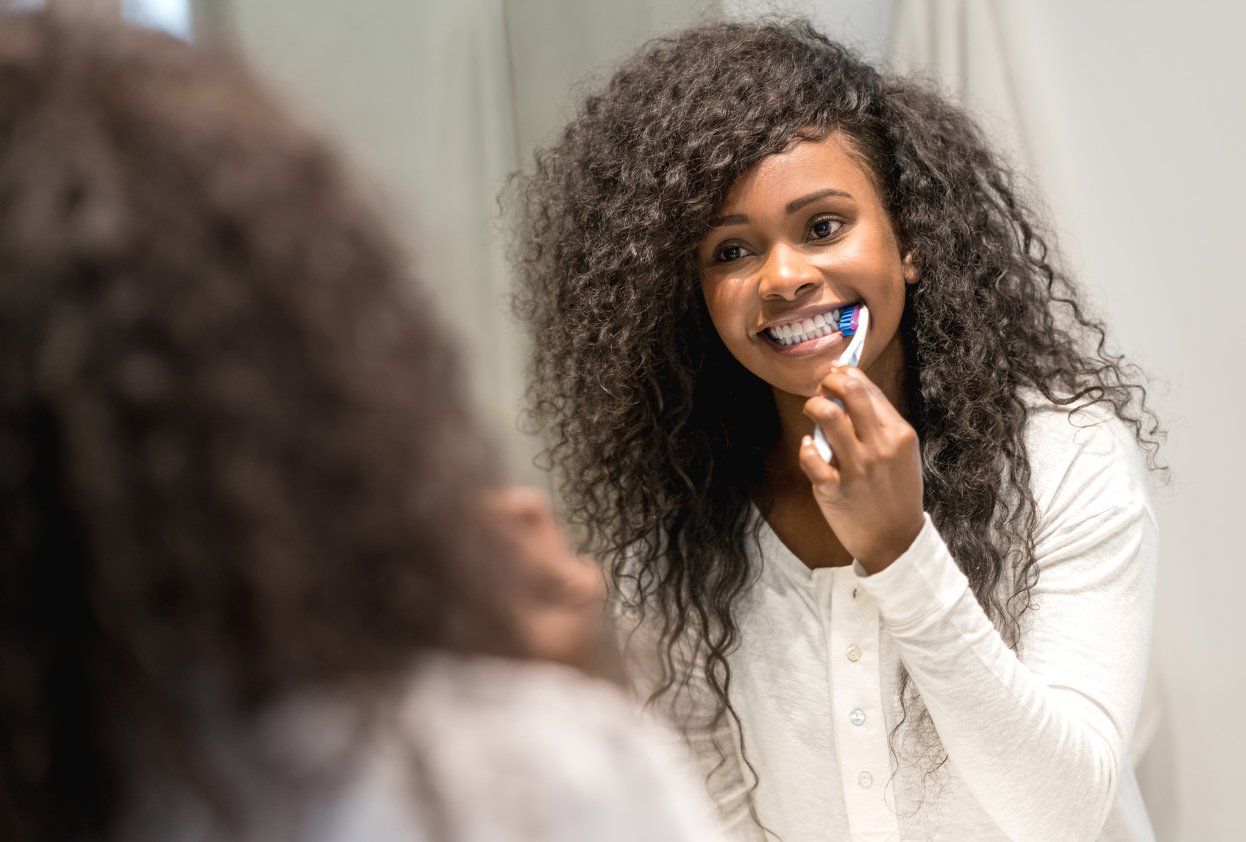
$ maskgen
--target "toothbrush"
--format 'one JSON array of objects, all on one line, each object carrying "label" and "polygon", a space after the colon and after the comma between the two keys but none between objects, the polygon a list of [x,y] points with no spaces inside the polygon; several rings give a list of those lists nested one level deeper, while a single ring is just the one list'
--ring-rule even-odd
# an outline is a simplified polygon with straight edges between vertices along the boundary
[{"label": "toothbrush", "polygon": [[[869,325],[869,309],[863,305],[852,305],[842,310],[837,327],[843,335],[852,337],[848,346],[838,359],[839,364],[855,366],[859,364]],[[820,427],[814,424],[814,445],[824,462],[830,463],[832,456],[832,450]],[[843,408],[842,401],[832,398],[834,402]]]}]

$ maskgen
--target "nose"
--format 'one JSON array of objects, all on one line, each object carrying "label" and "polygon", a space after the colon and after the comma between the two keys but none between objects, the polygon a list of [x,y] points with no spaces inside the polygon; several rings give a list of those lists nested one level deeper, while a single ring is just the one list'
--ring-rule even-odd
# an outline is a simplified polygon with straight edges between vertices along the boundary
[{"label": "nose", "polygon": [[773,247],[762,266],[759,281],[759,293],[762,298],[768,300],[794,300],[822,284],[822,274],[798,250],[784,244],[778,244]]}]

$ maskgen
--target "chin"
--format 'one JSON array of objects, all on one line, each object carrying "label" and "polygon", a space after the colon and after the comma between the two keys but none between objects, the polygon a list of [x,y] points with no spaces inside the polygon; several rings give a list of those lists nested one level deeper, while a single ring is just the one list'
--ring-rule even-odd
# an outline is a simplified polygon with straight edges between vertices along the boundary
[{"label": "chin", "polygon": [[761,377],[763,381],[774,390],[803,399],[814,396],[817,392],[821,379],[794,381],[788,378],[771,378]]}]

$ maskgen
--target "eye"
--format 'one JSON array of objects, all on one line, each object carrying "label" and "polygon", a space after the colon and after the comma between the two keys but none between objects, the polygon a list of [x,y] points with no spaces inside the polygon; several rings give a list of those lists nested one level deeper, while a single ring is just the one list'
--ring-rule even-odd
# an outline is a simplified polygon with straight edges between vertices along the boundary
[{"label": "eye", "polygon": [[729,244],[720,247],[716,252],[715,257],[718,262],[729,262],[737,260],[747,256],[747,250],[742,244]]},{"label": "eye", "polygon": [[829,217],[822,217],[815,220],[810,227],[810,234],[811,238],[817,240],[826,239],[837,234],[844,224],[842,221]]}]

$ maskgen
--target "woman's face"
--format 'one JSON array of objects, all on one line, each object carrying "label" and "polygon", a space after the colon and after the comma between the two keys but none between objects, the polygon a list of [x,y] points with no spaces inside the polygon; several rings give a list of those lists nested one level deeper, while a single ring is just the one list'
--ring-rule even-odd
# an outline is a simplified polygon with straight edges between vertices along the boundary
[{"label": "woman's face", "polygon": [[696,252],[703,292],[711,319],[727,348],[748,370],[778,390],[799,396],[812,396],[849,340],[832,328],[823,328],[819,317],[830,322],[842,306],[864,303],[870,310],[870,326],[860,365],[866,371],[889,350],[899,351],[898,329],[905,300],[905,284],[915,282],[919,276],[911,261],[904,258],[880,196],[864,166],[849,151],[843,134],[833,133],[823,140],[798,142],[781,153],[763,159],[736,182]]}]

